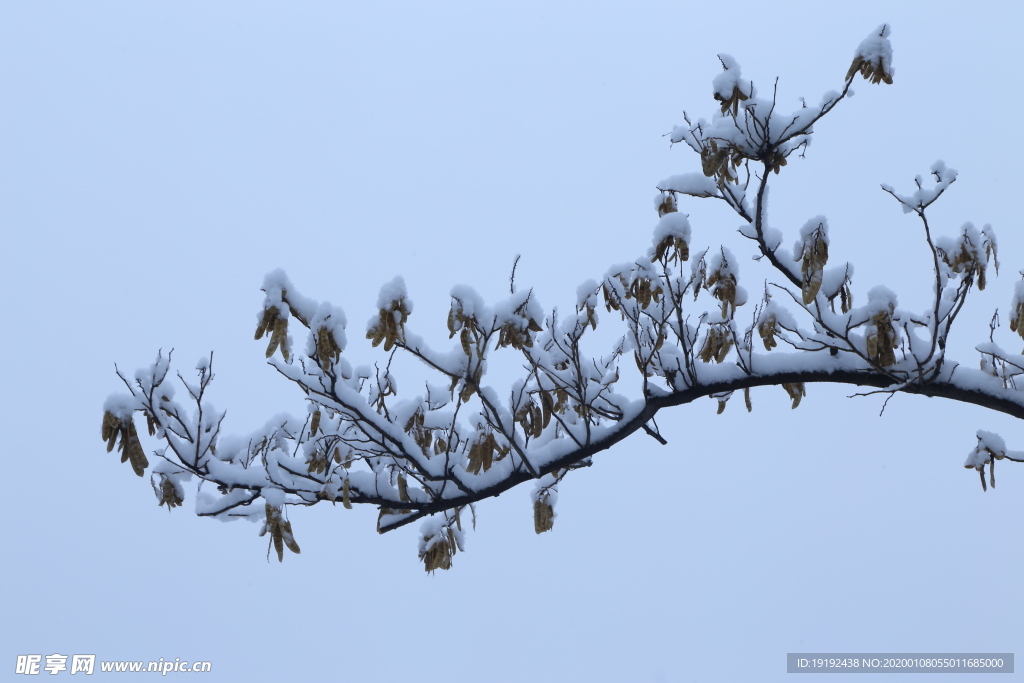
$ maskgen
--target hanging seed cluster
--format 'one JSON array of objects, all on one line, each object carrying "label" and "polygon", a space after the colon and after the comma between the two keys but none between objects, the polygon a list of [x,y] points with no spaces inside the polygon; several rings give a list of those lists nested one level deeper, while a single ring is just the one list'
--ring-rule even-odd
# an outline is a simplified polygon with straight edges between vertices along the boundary
[{"label": "hanging seed cluster", "polygon": [[941,248],[936,249],[945,264],[955,273],[975,276],[977,281],[979,290],[984,290],[986,285],[986,263],[994,253],[995,248],[990,241],[986,241],[985,248],[985,260],[982,262],[980,250],[972,241],[969,235],[965,233],[961,237],[954,254],[951,255]]},{"label": "hanging seed cluster", "polygon": [[[669,262],[681,263],[689,259],[689,246],[683,238],[675,235],[668,235],[656,245],[653,261],[660,261],[665,258]],[[657,210],[659,218],[678,211],[675,197],[671,192],[664,192]]]},{"label": "hanging seed cluster", "polygon": [[778,326],[777,319],[774,314],[769,314],[762,319],[758,325],[758,332],[763,342],[765,349],[768,351],[778,346],[775,336],[780,333]]},{"label": "hanging seed cluster", "polygon": [[404,298],[400,298],[391,302],[389,307],[380,309],[378,321],[366,332],[366,338],[372,340],[372,346],[377,347],[383,342],[385,351],[390,351],[397,342],[404,340],[404,325],[407,321],[410,312]]},{"label": "hanging seed cluster", "polygon": [[290,521],[283,519],[281,510],[267,503],[265,507],[266,513],[266,520],[258,536],[263,536],[270,532],[272,542],[280,562],[283,560],[285,546],[293,553],[300,554],[300,549],[293,536]]},{"label": "hanging seed cluster", "polygon": [[846,76],[846,80],[850,80],[859,72],[866,79],[875,84],[882,82],[892,85],[893,79],[891,73],[885,71],[881,56],[871,60],[865,60],[862,56],[858,55],[854,59]]},{"label": "hanging seed cluster", "polygon": [[543,411],[533,400],[529,400],[515,413],[515,421],[522,427],[523,431],[527,438],[538,438],[550,420],[551,415],[550,411]]},{"label": "hanging seed cluster", "polygon": [[708,363],[713,359],[718,363],[722,363],[725,359],[733,345],[733,337],[728,327],[716,324],[710,326],[703,346],[699,355],[703,362]]},{"label": "hanging seed cluster", "polygon": [[673,235],[669,235],[656,245],[654,257],[655,262],[666,258],[668,262],[680,263],[687,261],[689,257],[689,248],[687,243],[683,238]]},{"label": "hanging seed cluster", "polygon": [[701,149],[700,153],[703,173],[707,177],[717,177],[717,185],[722,188],[726,183],[733,183],[737,181],[737,177],[733,170],[737,168],[744,162],[745,156],[742,150],[729,143],[721,147],[716,140],[710,139]]},{"label": "hanging seed cluster", "polygon": [[[461,401],[464,402],[468,401],[476,391],[482,378],[483,372],[483,365],[478,363],[470,376],[464,377],[463,387],[459,395]],[[459,376],[451,379],[450,391],[454,392],[460,380]]]},{"label": "hanging seed cluster", "polygon": [[828,258],[828,247],[821,225],[804,239],[802,252],[798,260],[802,261],[802,286],[803,304],[808,305],[812,303],[820,289],[822,282],[823,270]]},{"label": "hanging seed cluster", "polygon": [[322,450],[318,449],[313,452],[308,464],[307,469],[310,474],[318,474],[326,472],[330,462],[330,459],[327,453]]},{"label": "hanging seed cluster", "polygon": [[783,383],[782,386],[792,400],[792,409],[796,409],[800,403],[802,398],[807,395],[806,394],[805,386],[803,382],[798,382],[794,383]]},{"label": "hanging seed cluster", "polygon": [[[111,452],[116,444],[118,449],[122,453],[121,462],[129,462],[137,476],[142,477],[149,464],[134,425],[131,419],[123,423],[112,412],[108,411],[104,414],[101,433],[103,439],[107,444],[107,452]],[[154,428],[151,422],[150,433],[154,434]]]},{"label": "hanging seed cluster", "polygon": [[721,314],[723,318],[730,318],[735,312],[736,306],[737,282],[735,274],[727,270],[717,269],[708,276],[705,286],[715,298],[722,302]]},{"label": "hanging seed cluster", "polygon": [[[527,316],[527,301],[514,311],[517,316],[528,321],[525,329],[516,324],[514,320],[507,320],[499,330],[499,340],[496,348],[502,348],[510,346],[517,350],[533,347],[533,337],[531,332],[541,332],[542,328],[536,320]],[[452,327],[450,323],[449,330]]]},{"label": "hanging seed cluster", "polygon": [[[447,322],[451,340],[458,332],[463,352],[467,357],[472,358],[474,345],[480,336],[480,329],[475,316],[465,314],[460,301],[453,297]],[[463,401],[467,401],[472,395],[482,375],[482,366],[477,366],[477,372],[471,380],[465,383],[461,396]],[[458,380],[453,378],[451,389],[454,390]]]},{"label": "hanging seed cluster", "polygon": [[422,541],[424,547],[419,551],[419,557],[424,563],[425,569],[429,574],[438,569],[447,570],[451,568],[453,555],[461,549],[458,545],[456,535],[450,527],[446,527],[443,531],[431,539],[424,537]]},{"label": "hanging seed cluster", "polygon": [[420,448],[424,454],[428,454],[428,451],[433,444],[435,454],[446,451],[446,444],[441,438],[434,442],[434,435],[433,431],[425,427],[425,415],[422,409],[418,408],[406,423],[404,431],[412,437],[415,442]]},{"label": "hanging seed cluster", "polygon": [[608,284],[607,281],[602,283],[601,289],[607,311],[610,312],[614,310],[624,316],[621,311],[621,307],[618,296]]},{"label": "hanging seed cluster", "polygon": [[290,347],[287,332],[287,317],[281,314],[277,306],[269,306],[264,312],[255,334],[255,339],[258,340],[269,334],[270,339],[266,353],[267,358],[272,357],[275,351],[280,348],[281,354],[285,361],[290,361]]},{"label": "hanging seed cluster", "polygon": [[553,414],[562,414],[565,410],[569,401],[569,397],[568,392],[560,387],[550,391],[543,391],[539,392],[542,411],[542,425],[545,429],[550,421]]},{"label": "hanging seed cluster", "polygon": [[552,530],[555,516],[553,506],[549,504],[549,497],[546,492],[538,495],[534,503],[533,510],[535,534],[540,534]]},{"label": "hanging seed cluster", "polygon": [[988,466],[989,470],[989,484],[995,489],[994,465],[994,461],[1003,459],[1007,456],[1004,451],[1000,451],[994,450],[987,445],[979,437],[979,442],[963,467],[967,469],[976,469],[979,473],[983,491],[987,490],[985,474],[985,467]]},{"label": "hanging seed cluster", "polygon": [[1015,303],[1015,307],[1011,313],[1010,322],[1010,329],[1018,334],[1024,340],[1024,297],[1019,297]]},{"label": "hanging seed cluster", "polygon": [[782,167],[787,165],[787,159],[782,153],[775,149],[772,149],[762,158],[767,168],[775,173],[776,175],[779,174]]},{"label": "hanging seed cluster", "polygon": [[674,193],[670,192],[662,192],[657,209],[659,218],[664,216],[670,213],[674,213],[678,211],[676,199]]},{"label": "hanging seed cluster", "polygon": [[472,443],[469,449],[466,471],[472,474],[478,474],[482,471],[487,472],[495,461],[501,461],[510,451],[509,446],[499,446],[493,434],[489,432]]},{"label": "hanging seed cluster", "polygon": [[159,486],[154,485],[154,488],[157,493],[159,500],[159,506],[167,505],[169,510],[182,505],[184,501],[183,497],[178,490],[171,479],[165,475],[161,474]]},{"label": "hanging seed cluster", "polygon": [[[839,294],[838,292],[841,302],[841,310],[844,314],[848,312],[852,309],[853,297],[848,281],[844,281],[844,284],[840,287]],[[835,296],[831,301],[834,301]]]},{"label": "hanging seed cluster", "polygon": [[732,92],[728,95],[724,95],[717,92],[714,95],[715,100],[721,103],[721,112],[724,114],[728,113],[733,117],[737,116],[740,103],[749,99],[748,95],[742,92],[738,85],[734,85]]},{"label": "hanging seed cluster", "polygon": [[321,326],[316,334],[316,357],[325,371],[329,371],[334,363],[340,358],[341,350],[331,331],[325,326]]},{"label": "hanging seed cluster", "polygon": [[638,277],[628,284],[624,283],[626,299],[635,299],[640,305],[645,311],[652,302],[659,302],[663,290],[659,283],[654,283],[648,278],[642,277]]},{"label": "hanging seed cluster", "polygon": [[880,367],[886,367],[896,364],[896,359],[894,351],[899,345],[898,336],[892,324],[892,311],[882,311],[871,318],[875,328],[868,335],[866,340],[868,357]]}]

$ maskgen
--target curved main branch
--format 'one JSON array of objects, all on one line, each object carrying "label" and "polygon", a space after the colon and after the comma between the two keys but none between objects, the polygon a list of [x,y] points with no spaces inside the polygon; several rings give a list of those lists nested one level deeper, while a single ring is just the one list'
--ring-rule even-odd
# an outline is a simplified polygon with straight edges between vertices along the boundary
[{"label": "curved main branch", "polygon": [[[779,385],[786,383],[828,383],[872,387],[884,390],[892,387],[892,378],[873,371],[819,370],[806,372],[791,371],[750,375],[724,381],[703,384],[667,394],[648,397],[642,410],[633,417],[620,423],[615,431],[584,446],[574,450],[538,468],[541,475],[577,465],[587,458],[612,447],[643,428],[662,409],[687,404],[701,398],[760,386]],[[1001,396],[939,380],[924,384],[912,384],[899,387],[894,392],[955,400],[976,405],[1024,419],[1024,400]],[[528,472],[516,472],[500,482],[467,495],[426,504],[419,509],[387,523],[381,523],[379,531],[383,533],[396,529],[426,516],[494,497],[533,478]]]}]

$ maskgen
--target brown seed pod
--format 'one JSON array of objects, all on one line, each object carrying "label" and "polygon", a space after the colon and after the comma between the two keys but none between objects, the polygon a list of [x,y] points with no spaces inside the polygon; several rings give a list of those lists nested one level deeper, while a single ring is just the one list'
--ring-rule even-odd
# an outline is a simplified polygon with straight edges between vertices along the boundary
[{"label": "brown seed pod", "polygon": [[767,351],[778,346],[774,336],[779,332],[777,325],[777,318],[773,315],[769,315],[762,320],[758,326],[758,331],[760,336]]},{"label": "brown seed pod", "polygon": [[894,349],[899,347],[898,335],[892,325],[892,318],[889,312],[884,311],[873,316],[874,328],[867,336],[866,341],[868,356],[873,362],[882,367],[887,367],[896,363]]},{"label": "brown seed pod", "polygon": [[255,338],[257,340],[261,339],[265,334],[268,329],[273,329],[274,322],[277,317],[278,310],[276,306],[272,306],[263,311],[263,315],[256,331]]},{"label": "brown seed pod", "polygon": [[133,422],[129,420],[127,430],[127,435],[122,437],[122,443],[124,450],[122,458],[122,462],[129,460],[134,472],[140,477],[144,476],[145,470],[149,464],[140,441]]},{"label": "brown seed pod", "polygon": [[793,401],[792,406],[793,409],[797,408],[800,403],[802,398],[806,395],[805,387],[803,382],[798,382],[794,383],[783,383],[782,386]]},{"label": "brown seed pod", "polygon": [[538,497],[533,505],[535,534],[540,534],[549,531],[553,528],[554,516],[554,511],[552,506],[547,503],[547,496]]},{"label": "brown seed pod", "polygon": [[455,547],[454,538],[450,529],[447,534],[439,536],[438,540],[434,540],[433,543],[419,554],[420,558],[424,563],[426,572],[431,573],[437,569],[447,570],[451,568],[452,558],[455,552]]},{"label": "brown seed pod", "polygon": [[107,442],[107,452],[111,452],[121,431],[121,425],[120,420],[112,413],[107,410],[104,414],[101,434],[104,441]]},{"label": "brown seed pod", "polygon": [[733,91],[729,96],[725,97],[716,92],[714,95],[715,100],[721,103],[721,112],[724,114],[731,112],[731,116],[737,116],[739,103],[748,99],[748,96],[741,91],[738,86],[734,86]]}]

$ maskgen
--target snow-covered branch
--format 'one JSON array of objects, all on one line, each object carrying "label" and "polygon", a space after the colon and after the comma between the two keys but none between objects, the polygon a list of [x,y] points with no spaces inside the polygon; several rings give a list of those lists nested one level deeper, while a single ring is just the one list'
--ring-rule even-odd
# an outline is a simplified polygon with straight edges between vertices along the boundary
[{"label": "snow-covered branch", "polygon": [[[223,434],[224,413],[210,406],[206,391],[213,378],[213,354],[197,364],[198,382],[171,377],[169,352],[124,382],[128,392],[110,397],[104,408],[102,435],[110,451],[117,445],[140,477],[148,470],[159,504],[178,507],[186,497],[183,483],[195,477],[204,484],[197,496],[197,514],[214,517],[248,517],[260,522],[278,556],[300,551],[286,513],[288,506],[324,503],[377,506],[380,533],[425,518],[418,552],[428,571],[447,569],[463,543],[464,512],[482,501],[531,480],[535,529],[539,533],[553,528],[558,485],[572,470],[592,465],[593,457],[639,431],[666,443],[653,421],[658,412],[709,396],[722,412],[736,391],[750,411],[752,387],[779,386],[796,409],[813,383],[848,384],[890,394],[897,392],[962,401],[1024,419],[1024,391],[1016,383],[1024,369],[1024,357],[1004,351],[991,328],[979,371],[946,357],[946,338],[975,285],[984,289],[990,263],[998,271],[995,234],[967,223],[951,237],[938,235],[926,212],[953,184],[957,173],[939,161],[930,169],[934,182],[918,178],[910,195],[884,185],[905,211],[919,216],[934,272],[929,306],[920,312],[902,309],[896,292],[870,282],[863,305],[854,306],[853,264],[830,265],[830,223],[821,215],[788,232],[792,250],[783,247],[788,231],[770,224],[766,201],[770,180],[810,145],[814,126],[847,97],[858,73],[873,83],[893,83],[889,27],[883,25],[859,46],[841,89],[824,94],[819,104],[783,114],[776,95],[763,100],[732,57],[719,55],[723,71],[714,81],[715,116],[674,128],[670,138],[697,153],[701,170],[662,180],[654,203],[659,217],[648,252],[580,285],[570,314],[544,309],[530,289],[489,304],[469,286],[454,287],[447,320],[450,348],[434,349],[415,329],[414,305],[400,276],[382,287],[364,336],[385,353],[374,365],[349,362],[346,315],[339,307],[304,296],[281,270],[267,274],[255,334],[275,370],[300,389],[309,406],[304,416],[277,415],[248,436]],[[750,290],[764,292],[752,305],[737,255],[725,246],[694,248],[695,232],[679,203],[699,199],[721,199],[744,221],[738,233],[754,243],[751,253],[769,273]],[[994,460],[1024,460],[996,435],[981,431],[966,464],[994,485]],[[392,360],[401,354],[416,359],[433,377],[420,395],[400,394]],[[509,386],[494,387],[489,369],[494,354],[516,354],[523,371]],[[1024,283],[1016,283],[1009,328],[1024,338]],[[161,443],[152,468],[133,420],[137,412],[145,417],[149,435]],[[600,356],[589,353],[597,327],[617,326],[618,340]],[[185,387],[185,401],[175,401],[175,384]]]}]

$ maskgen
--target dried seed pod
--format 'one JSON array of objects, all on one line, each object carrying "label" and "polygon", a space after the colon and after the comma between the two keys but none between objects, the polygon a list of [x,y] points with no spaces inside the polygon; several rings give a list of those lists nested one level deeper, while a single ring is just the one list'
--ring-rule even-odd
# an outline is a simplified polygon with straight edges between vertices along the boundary
[{"label": "dried seed pod", "polygon": [[284,341],[287,334],[287,320],[284,318],[276,318],[274,322],[270,340],[266,353],[266,357],[270,358],[278,348]]},{"label": "dried seed pod", "polygon": [[117,439],[121,432],[121,421],[112,413],[107,410],[104,414],[101,433],[103,439],[107,444],[107,452],[111,452],[116,444]]},{"label": "dried seed pod", "polygon": [[677,205],[675,197],[672,192],[662,192],[661,196],[661,200],[657,208],[658,216],[662,217],[667,214],[677,212]]},{"label": "dried seed pod", "polygon": [[426,572],[431,573],[437,569],[447,570],[451,568],[452,560],[454,553],[454,544],[451,539],[446,537],[448,535],[440,535],[432,541],[428,547],[420,551],[419,556],[424,563]]},{"label": "dried seed pod", "polygon": [[752,404],[750,396],[750,388],[744,388],[744,398],[745,406],[748,412],[752,412]]},{"label": "dried seed pod", "polygon": [[160,474],[160,486],[153,485],[154,491],[157,493],[159,501],[158,505],[162,506],[166,504],[169,510],[175,507],[183,505],[183,497],[180,493],[172,480],[167,475]]},{"label": "dried seed pod", "polygon": [[262,317],[255,334],[255,339],[258,340],[264,336],[268,329],[272,330],[275,321],[277,317],[278,311],[276,306],[272,306],[264,310]]},{"label": "dried seed pod", "polygon": [[133,422],[129,420],[126,431],[122,427],[122,437],[121,444],[123,448],[121,462],[129,461],[136,475],[142,477],[149,464],[140,441]]},{"label": "dried seed pod", "polygon": [[319,429],[321,417],[321,410],[315,410],[312,415],[310,427],[310,438],[314,437],[317,433]]},{"label": "dried seed pod", "polygon": [[877,57],[877,61],[871,60],[864,60],[859,54],[853,61],[850,68],[847,73],[846,80],[852,79],[859,70],[862,76],[873,84],[878,84],[882,82],[892,85],[893,81],[892,75],[884,70],[881,57]]},{"label": "dried seed pod", "polygon": [[799,258],[802,262],[802,281],[801,285],[803,302],[806,306],[813,302],[822,285],[823,270],[828,258],[828,245],[820,226],[819,229],[810,234],[804,242],[802,252]]},{"label": "dried seed pod", "polygon": [[555,517],[553,507],[547,501],[547,496],[542,496],[535,500],[533,508],[535,533],[540,534],[549,531],[553,528],[554,518]]},{"label": "dried seed pod", "polygon": [[1014,309],[1011,314],[1010,321],[1010,329],[1018,334],[1024,340],[1024,297],[1021,300],[1017,301]]},{"label": "dried seed pod", "polygon": [[867,335],[866,342],[868,357],[879,366],[886,367],[896,364],[896,359],[894,352],[899,346],[898,336],[892,324],[891,312],[884,311],[872,317],[874,327]]},{"label": "dried seed pod", "polygon": [[792,406],[793,409],[797,408],[800,403],[802,398],[806,395],[805,387],[803,382],[798,382],[794,383],[783,383],[782,386],[793,401]]},{"label": "dried seed pod", "polygon": [[780,332],[777,326],[777,320],[774,314],[771,314],[762,319],[758,326],[758,331],[763,341],[765,347],[768,351],[778,346],[774,336]]},{"label": "dried seed pod", "polygon": [[840,289],[841,306],[841,310],[844,314],[852,310],[853,296],[848,284],[844,284]]},{"label": "dried seed pod", "polygon": [[408,487],[406,478],[403,474],[399,474],[397,478],[397,484],[400,500],[404,502],[410,502],[411,500],[408,494]]},{"label": "dried seed pod", "polygon": [[259,536],[270,533],[273,545],[280,561],[283,561],[283,551],[285,546],[294,553],[300,553],[299,547],[294,539],[290,522],[283,519],[281,510],[267,503],[265,507],[266,515],[266,520]]},{"label": "dried seed pod", "polygon": [[734,86],[731,94],[724,96],[718,92],[714,93],[715,100],[721,103],[721,112],[724,114],[729,113],[733,117],[737,116],[739,103],[748,99],[748,95],[744,94],[738,86]]},{"label": "dried seed pod", "polygon": [[708,363],[713,359],[719,363],[723,362],[727,356],[733,345],[733,339],[730,332],[719,325],[711,325],[709,329],[699,356],[703,362]]},{"label": "dried seed pod", "polygon": [[334,363],[340,358],[341,350],[336,341],[332,333],[323,325],[318,331],[315,337],[316,357],[325,370],[329,370]]}]

